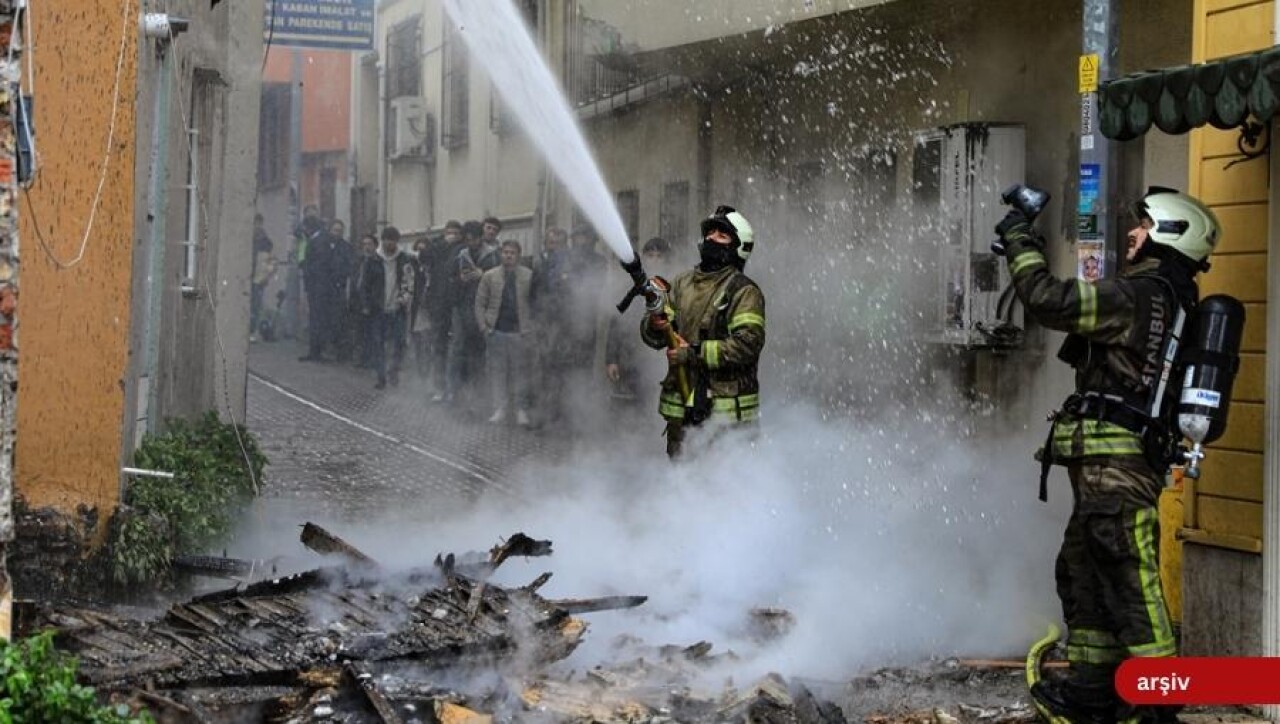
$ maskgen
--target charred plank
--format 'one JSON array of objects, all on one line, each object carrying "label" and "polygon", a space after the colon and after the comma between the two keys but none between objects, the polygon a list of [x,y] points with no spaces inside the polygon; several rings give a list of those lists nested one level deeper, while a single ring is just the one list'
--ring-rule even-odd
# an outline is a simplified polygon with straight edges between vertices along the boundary
[{"label": "charred plank", "polygon": [[344,667],[344,671],[349,679],[361,692],[366,700],[385,724],[403,724],[404,720],[398,713],[385,694],[378,685],[372,674],[348,662]]},{"label": "charred plank", "polygon": [[308,522],[304,524],[300,539],[304,546],[313,551],[322,555],[340,555],[357,564],[377,567],[376,561],[346,541],[313,523]]},{"label": "charred plank", "polygon": [[647,600],[647,596],[611,596],[596,598],[547,600],[546,605],[562,610],[570,615],[601,611],[634,608],[644,604]]},{"label": "charred plank", "polygon": [[194,555],[181,555],[173,558],[170,563],[174,569],[180,572],[208,577],[229,578],[242,578],[248,576],[258,568],[258,562],[226,557]]}]

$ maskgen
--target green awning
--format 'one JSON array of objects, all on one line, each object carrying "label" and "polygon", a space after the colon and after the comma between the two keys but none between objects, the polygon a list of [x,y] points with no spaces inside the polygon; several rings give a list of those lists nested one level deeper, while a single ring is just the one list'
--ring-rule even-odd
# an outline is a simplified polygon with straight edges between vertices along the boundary
[{"label": "green awning", "polygon": [[1099,84],[1099,113],[1100,130],[1106,138],[1123,141],[1143,136],[1153,125],[1167,134],[1181,134],[1206,124],[1225,130],[1240,127],[1250,116],[1265,123],[1280,107],[1280,46],[1270,49],[1221,59],[1206,63],[1131,74]]}]

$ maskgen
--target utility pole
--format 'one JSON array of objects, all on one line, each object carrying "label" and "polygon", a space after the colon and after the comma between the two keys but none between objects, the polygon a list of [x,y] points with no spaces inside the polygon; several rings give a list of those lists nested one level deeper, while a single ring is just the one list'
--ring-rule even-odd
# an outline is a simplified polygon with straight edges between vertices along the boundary
[{"label": "utility pole", "polygon": [[288,336],[300,337],[302,332],[300,303],[302,279],[299,265],[304,247],[300,247],[294,231],[298,229],[302,218],[302,205],[300,182],[301,153],[303,57],[299,48],[291,46],[290,97],[290,141],[287,184],[289,196],[289,216],[292,225],[290,233],[294,236],[293,258],[286,275],[286,316]]},{"label": "utility pole", "polygon": [[1103,256],[1103,275],[1110,278],[1117,273],[1121,244],[1119,239],[1107,239],[1117,222],[1118,167],[1118,145],[1101,135],[1098,118],[1099,102],[1097,90],[1099,79],[1113,77],[1117,68],[1118,50],[1118,0],[1083,0],[1083,46],[1079,64],[1079,90],[1081,98],[1079,188],[1076,241],[1081,251],[1088,249]]},{"label": "utility pole", "polygon": [[[16,436],[18,295],[19,258],[17,197],[19,177],[24,170],[29,179],[31,167],[24,168],[14,149],[0,145],[0,167],[11,169],[8,175],[0,174],[0,194],[13,201],[0,218],[0,639],[11,639],[13,590],[7,570],[7,548],[14,538],[12,507],[15,440]],[[8,112],[0,118],[0,127],[8,126],[14,137],[30,130],[29,103],[22,95],[21,82],[22,60],[8,45],[21,35],[25,20],[18,15],[29,11],[22,5],[1,18],[12,29],[8,42],[0,45],[0,79],[8,87],[11,99],[16,97],[19,103],[7,103]],[[24,113],[23,123],[18,123],[17,112]],[[33,160],[29,145],[26,156]]]},{"label": "utility pole", "polygon": [[[1280,658],[1280,313],[1275,312],[1274,308],[1267,316],[1266,337],[1266,401],[1264,419],[1263,540],[1262,563],[1263,570],[1262,633],[1262,656]],[[1280,300],[1280,219],[1280,201],[1277,197],[1275,179],[1280,178],[1280,153],[1272,152],[1269,161],[1272,181],[1269,201],[1270,231],[1268,261],[1268,300]],[[1280,722],[1280,704],[1263,707],[1265,717],[1273,722]],[[1280,121],[1272,118],[1271,138],[1280,130]],[[1276,13],[1273,20],[1274,28],[1280,32],[1280,13]]]}]

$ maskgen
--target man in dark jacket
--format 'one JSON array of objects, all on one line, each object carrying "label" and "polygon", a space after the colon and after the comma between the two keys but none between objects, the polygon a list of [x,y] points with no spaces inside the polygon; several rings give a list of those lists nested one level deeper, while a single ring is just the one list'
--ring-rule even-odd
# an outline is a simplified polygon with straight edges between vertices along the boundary
[{"label": "man in dark jacket", "polygon": [[479,221],[468,221],[463,228],[464,246],[452,260],[453,276],[457,283],[453,299],[452,333],[447,364],[445,401],[452,402],[465,384],[475,381],[481,374],[484,361],[484,337],[475,316],[475,297],[479,282],[485,271],[499,266],[498,249],[483,241],[484,227]]},{"label": "man in dark jacket", "polygon": [[1030,693],[1043,714],[1076,722],[1117,722],[1140,715],[1159,720],[1169,711],[1136,712],[1117,697],[1113,681],[1115,669],[1128,657],[1167,657],[1176,655],[1176,645],[1161,587],[1158,554],[1159,535],[1157,504],[1178,435],[1167,424],[1172,401],[1167,400],[1165,356],[1171,337],[1199,301],[1196,277],[1219,240],[1220,226],[1213,212],[1193,197],[1168,189],[1152,188],[1138,205],[1140,224],[1129,233],[1128,266],[1116,279],[1060,280],[1050,275],[1041,238],[1020,211],[1011,211],[995,230],[1005,242],[1006,257],[1018,297],[1031,317],[1047,328],[1070,333],[1058,356],[1076,369],[1076,389],[1054,418],[1046,446],[1040,453],[1046,477],[1051,463],[1066,466],[1075,500],[1056,565],[1057,586],[1068,628],[1067,651],[1070,668],[1066,679],[1038,681]]},{"label": "man in dark jacket", "polygon": [[251,294],[250,303],[250,336],[252,341],[257,335],[262,312],[265,289],[275,272],[275,264],[272,258],[273,244],[265,230],[263,214],[255,214],[252,244]]},{"label": "man in dark jacket", "polygon": [[[399,249],[400,233],[395,226],[387,226],[381,233],[382,242],[376,257],[367,260],[361,275],[360,298],[371,324],[372,360],[378,377],[375,389],[383,389],[389,380],[393,387],[398,384],[400,368],[406,347],[408,313],[413,300],[416,274],[413,256]],[[391,358],[388,364],[387,346],[391,348]]]},{"label": "man in dark jacket", "polygon": [[341,329],[342,303],[343,293],[350,267],[350,249],[343,237],[345,226],[342,221],[332,221],[326,231],[317,234],[308,242],[306,255],[302,268],[309,310],[310,342],[308,354],[300,358],[300,361],[323,361],[323,352],[326,347],[332,348],[339,355],[341,351],[337,337]]},{"label": "man in dark jacket", "polygon": [[453,308],[460,282],[456,274],[453,262],[464,247],[463,226],[458,220],[449,220],[445,225],[442,238],[431,243],[420,258],[427,280],[427,286],[422,295],[422,302],[430,326],[427,343],[431,366],[431,376],[436,391],[431,401],[440,402],[445,399],[447,386],[446,379],[447,362],[453,318]]}]

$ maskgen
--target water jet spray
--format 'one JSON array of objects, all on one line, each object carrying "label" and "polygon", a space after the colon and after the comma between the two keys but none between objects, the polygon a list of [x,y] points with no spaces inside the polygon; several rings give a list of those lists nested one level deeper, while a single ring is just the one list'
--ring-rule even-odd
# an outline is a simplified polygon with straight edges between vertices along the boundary
[{"label": "water jet spray", "polygon": [[558,178],[616,256],[623,262],[637,258],[613,199],[563,91],[535,43],[523,16],[510,0],[444,0],[446,10],[475,59],[483,66],[491,81]]}]

